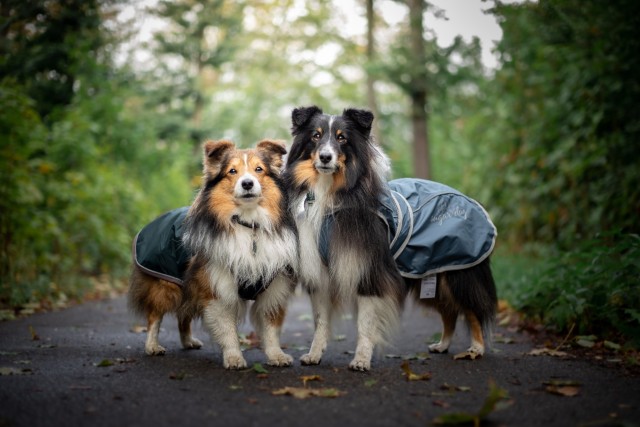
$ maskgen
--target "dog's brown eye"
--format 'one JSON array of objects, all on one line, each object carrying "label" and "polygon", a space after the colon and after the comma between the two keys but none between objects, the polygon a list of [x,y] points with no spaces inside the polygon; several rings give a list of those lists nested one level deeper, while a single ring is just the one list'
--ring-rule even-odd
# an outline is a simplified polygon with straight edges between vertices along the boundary
[{"label": "dog's brown eye", "polygon": [[255,172],[259,173],[263,172],[263,168],[259,166],[255,168]]},{"label": "dog's brown eye", "polygon": [[233,168],[231,169],[230,169],[228,173],[231,175],[233,175],[237,174],[237,170]]},{"label": "dog's brown eye", "polygon": [[320,139],[321,138],[321,134],[319,132],[315,132],[312,137],[313,140],[316,141]]},{"label": "dog's brown eye", "polygon": [[336,139],[337,139],[339,143],[340,142],[342,143],[346,142],[346,138],[343,134],[339,134]]}]

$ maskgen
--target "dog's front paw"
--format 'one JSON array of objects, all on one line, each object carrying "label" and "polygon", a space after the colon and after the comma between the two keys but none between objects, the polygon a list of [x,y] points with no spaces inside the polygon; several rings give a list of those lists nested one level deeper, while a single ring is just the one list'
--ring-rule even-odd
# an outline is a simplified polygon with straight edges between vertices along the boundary
[{"label": "dog's front paw", "polygon": [[223,365],[225,369],[234,370],[238,370],[246,368],[247,366],[246,360],[244,358],[241,353],[237,353],[228,353],[223,355]]},{"label": "dog's front paw", "polygon": [[370,370],[370,360],[363,359],[359,358],[354,358],[350,363],[348,368],[354,371],[358,371],[365,372]]},{"label": "dog's front paw", "polygon": [[145,346],[145,350],[146,354],[152,356],[163,355],[166,353],[166,349],[160,345],[156,343],[157,344],[150,344]]},{"label": "dog's front paw", "polygon": [[428,346],[429,352],[434,353],[447,353],[448,351],[448,344],[445,344],[441,342],[437,342],[439,343],[435,343]]},{"label": "dog's front paw", "polygon": [[194,337],[188,337],[183,340],[182,343],[184,349],[200,349],[203,345],[203,343],[198,339]]},{"label": "dog's front paw", "polygon": [[301,364],[304,365],[316,365],[320,364],[321,360],[321,356],[315,355],[311,353],[309,353],[300,357]]},{"label": "dog's front paw", "polygon": [[268,360],[267,364],[270,366],[281,367],[287,367],[292,365],[293,361],[293,357],[281,351],[274,355],[268,355]]}]

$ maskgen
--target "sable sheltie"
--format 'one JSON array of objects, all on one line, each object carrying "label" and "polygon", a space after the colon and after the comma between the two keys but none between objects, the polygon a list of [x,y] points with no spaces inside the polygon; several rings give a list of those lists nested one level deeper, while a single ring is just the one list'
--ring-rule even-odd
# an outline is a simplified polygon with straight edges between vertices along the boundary
[{"label": "sable sheltie", "polygon": [[238,150],[231,141],[209,141],[204,144],[204,180],[203,185],[186,215],[182,237],[182,247],[189,255],[182,288],[170,282],[148,274],[136,263],[132,277],[130,295],[131,306],[148,317],[149,331],[145,348],[148,354],[160,354],[165,351],[157,342],[157,333],[162,316],[168,312],[176,312],[183,346],[187,348],[198,348],[203,344],[191,336],[189,326],[193,318],[200,316],[214,341],[221,345],[224,367],[228,369],[241,369],[247,366],[241,351],[237,327],[246,314],[247,300],[256,300],[251,306],[251,320],[259,336],[269,364],[275,366],[290,366],[293,359],[280,348],[280,330],[284,320],[287,303],[295,286],[293,275],[297,265],[298,242],[294,222],[287,208],[287,195],[283,190],[280,174],[286,149],[281,141],[262,140],[255,149]]},{"label": "sable sheltie", "polygon": [[[294,138],[283,174],[290,197],[290,208],[296,219],[300,242],[299,276],[310,295],[316,328],[309,352],[301,357],[301,364],[319,364],[329,338],[332,311],[345,303],[356,302],[358,338],[355,355],[349,366],[353,370],[365,371],[370,369],[372,353],[375,345],[388,342],[398,322],[404,297],[417,286],[416,280],[402,278],[390,251],[388,230],[378,211],[380,197],[386,190],[386,178],[390,169],[388,159],[370,137],[373,114],[365,110],[347,109],[337,116],[323,114],[320,108],[314,106],[294,109],[292,113],[292,134]],[[472,344],[469,351],[480,355],[484,350],[483,335],[493,320],[496,303],[495,288],[487,259],[478,265],[465,270],[438,274],[437,297],[428,303],[435,306],[442,316],[444,331],[440,342],[430,347],[433,352],[447,352],[458,314],[465,314],[471,333]],[[327,253],[321,253],[324,244]]]}]

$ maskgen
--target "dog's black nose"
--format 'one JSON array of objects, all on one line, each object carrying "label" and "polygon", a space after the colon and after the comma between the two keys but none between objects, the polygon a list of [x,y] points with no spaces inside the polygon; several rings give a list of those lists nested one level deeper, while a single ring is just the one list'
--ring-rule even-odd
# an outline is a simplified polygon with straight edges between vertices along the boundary
[{"label": "dog's black nose", "polygon": [[249,190],[253,188],[254,184],[254,183],[252,180],[248,179],[241,181],[242,188],[245,190]]},{"label": "dog's black nose", "polygon": [[331,162],[332,158],[332,154],[330,153],[320,153],[319,156],[320,161],[325,164]]}]

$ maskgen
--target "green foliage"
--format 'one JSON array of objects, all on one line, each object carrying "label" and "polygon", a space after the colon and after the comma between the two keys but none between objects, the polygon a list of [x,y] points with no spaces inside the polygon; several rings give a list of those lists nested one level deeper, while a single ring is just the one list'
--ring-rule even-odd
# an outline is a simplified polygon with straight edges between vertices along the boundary
[{"label": "green foliage", "polygon": [[497,123],[502,137],[492,143],[499,157],[492,175],[492,199],[501,209],[498,220],[509,233],[511,243],[534,240],[559,243],[563,247],[571,247],[576,239],[587,238],[600,231],[619,229],[638,233],[637,215],[640,210],[640,151],[636,148],[640,135],[640,121],[635,111],[640,92],[637,77],[640,73],[640,58],[632,53],[640,49],[639,3],[629,0],[619,0],[611,4],[573,0],[548,0],[537,3],[497,7],[496,12],[501,19],[504,35],[499,47],[503,60],[502,69],[496,74],[495,82],[499,90],[495,105],[504,105],[510,113]]},{"label": "green foliage", "polygon": [[[540,262],[532,268],[527,259],[521,259],[519,264],[510,259],[510,264],[521,271],[517,275],[513,270],[502,276],[500,285],[516,308],[530,316],[539,318],[549,326],[559,331],[567,331],[573,324],[579,334],[594,334],[606,338],[616,338],[623,336],[640,345],[640,293],[636,285],[640,274],[640,239],[639,235],[614,232],[583,241],[572,250],[547,254],[546,261]],[[503,269],[498,269],[496,277],[505,273]]]}]

